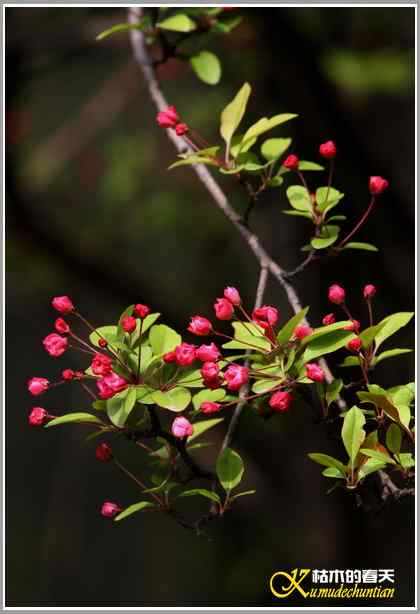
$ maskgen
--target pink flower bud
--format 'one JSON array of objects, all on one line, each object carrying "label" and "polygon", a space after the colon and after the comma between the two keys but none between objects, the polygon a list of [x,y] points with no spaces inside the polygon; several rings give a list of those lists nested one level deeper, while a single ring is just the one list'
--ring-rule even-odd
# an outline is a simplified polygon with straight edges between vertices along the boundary
[{"label": "pink flower bud", "polygon": [[183,342],[175,348],[175,355],[177,364],[181,366],[189,366],[195,361],[196,357],[195,358],[196,346],[194,345]]},{"label": "pink flower bud", "polygon": [[323,325],[327,326],[328,325],[334,324],[336,321],[335,314],[333,313],[332,313],[325,315],[322,321]]},{"label": "pink flower bud", "polygon": [[334,284],[330,286],[328,293],[328,297],[331,303],[340,304],[344,302],[345,298],[345,290],[340,286],[336,284]]},{"label": "pink flower bud", "polygon": [[86,376],[83,372],[79,371],[75,371],[74,375],[75,379],[81,379],[86,377]]},{"label": "pink flower bud", "polygon": [[168,364],[171,363],[175,362],[176,358],[175,350],[164,354],[163,357],[162,356],[164,362]]},{"label": "pink flower bud", "polygon": [[369,190],[372,195],[378,195],[380,194],[388,187],[389,183],[387,180],[379,176],[371,176],[369,180]]},{"label": "pink flower bud", "polygon": [[350,331],[359,332],[360,328],[360,322],[354,319],[352,319],[350,324],[346,325],[343,329],[344,330]]},{"label": "pink flower bud", "polygon": [[116,503],[107,501],[108,502],[104,502],[102,506],[101,511],[102,516],[110,518],[114,518],[116,516],[121,512],[123,508],[122,508],[117,504]]},{"label": "pink flower bud", "polygon": [[125,317],[124,317],[121,323],[123,330],[127,333],[131,333],[135,331],[137,325],[137,321],[135,317],[131,316],[127,316]]},{"label": "pink flower bud", "polygon": [[68,346],[68,339],[59,335],[55,333],[50,333],[43,341],[44,347],[49,354],[54,357],[58,357],[62,355],[66,350]]},{"label": "pink flower bud", "polygon": [[68,296],[60,296],[52,298],[52,306],[58,311],[64,314],[69,314],[75,309],[73,304],[71,300]]},{"label": "pink flower bud", "polygon": [[261,307],[253,310],[252,317],[253,321],[260,326],[266,330],[270,325],[271,327],[275,326],[278,320],[278,310],[274,307],[265,305]]},{"label": "pink flower bud", "polygon": [[55,328],[57,332],[64,334],[66,334],[70,332],[70,327],[64,319],[60,318],[58,318],[55,322]]},{"label": "pink flower bud", "polygon": [[111,372],[96,382],[99,391],[99,395],[101,399],[108,399],[112,397],[116,394],[127,388],[129,383],[125,380],[114,372]]},{"label": "pink flower bud", "polygon": [[151,311],[150,307],[146,305],[140,304],[136,304],[133,309],[134,315],[142,319],[143,319],[149,315]]},{"label": "pink flower bud", "polygon": [[293,396],[288,392],[282,391],[278,391],[272,395],[269,401],[270,407],[276,411],[283,412],[287,411],[289,407],[293,400]]},{"label": "pink flower bud", "polygon": [[178,136],[181,136],[187,133],[188,133],[189,129],[186,123],[178,123],[175,128],[175,131]]},{"label": "pink flower bud", "polygon": [[286,168],[290,170],[294,170],[298,169],[299,164],[299,160],[298,156],[291,154],[284,160],[283,165]]},{"label": "pink flower bud", "polygon": [[34,407],[29,414],[28,421],[31,426],[40,426],[48,421],[48,412],[44,408],[40,407]]},{"label": "pink flower bud", "polygon": [[331,140],[328,141],[320,145],[319,150],[320,155],[325,158],[328,159],[332,159],[336,157],[337,150],[336,147],[335,143]]},{"label": "pink flower bud", "polygon": [[317,382],[321,382],[324,380],[325,376],[324,371],[315,363],[308,363],[305,367],[307,377],[313,381]]},{"label": "pink flower bud", "polygon": [[179,117],[176,108],[173,106],[168,106],[165,110],[158,113],[156,117],[157,122],[160,127],[167,128],[174,128],[179,121]]},{"label": "pink flower bud", "polygon": [[108,374],[112,371],[112,359],[106,355],[97,353],[94,357],[92,361],[91,366],[92,371],[95,375],[104,376]]},{"label": "pink flower bud", "polygon": [[294,333],[293,333],[295,338],[300,340],[306,337],[307,336],[312,334],[313,330],[310,326],[304,324],[298,326],[294,329]]},{"label": "pink flower bud", "polygon": [[362,343],[361,339],[358,337],[356,337],[352,339],[346,344],[346,348],[350,351],[355,352],[359,352],[360,348],[361,350]]},{"label": "pink flower bud", "polygon": [[32,377],[28,382],[28,389],[31,394],[35,396],[39,395],[45,392],[49,387],[50,383],[48,379],[40,377]]},{"label": "pink flower bud", "polygon": [[203,383],[206,388],[212,390],[218,389],[219,388],[223,385],[223,381],[221,377],[217,376],[218,377],[211,378],[207,378],[203,379]]},{"label": "pink flower bud", "polygon": [[182,438],[191,436],[194,431],[193,425],[189,421],[189,420],[184,417],[180,416],[175,419],[172,424],[171,431],[174,436],[178,438]]},{"label": "pink flower bud", "polygon": [[232,391],[236,391],[240,389],[244,384],[248,382],[249,376],[249,368],[234,364],[231,364],[227,369],[224,374],[225,379],[227,382],[227,388]]},{"label": "pink flower bud", "polygon": [[223,406],[219,403],[215,402],[203,402],[200,407],[201,412],[206,414],[210,414],[219,412]]},{"label": "pink flower bud", "polygon": [[113,456],[111,447],[106,443],[102,443],[97,446],[97,447],[95,451],[95,456],[98,461],[105,462],[109,462],[112,458]]},{"label": "pink flower bud", "polygon": [[108,341],[107,343],[106,339],[100,338],[98,342],[99,346],[102,348],[104,348],[108,346]]},{"label": "pink flower bud", "polygon": [[220,320],[230,320],[232,317],[234,312],[234,308],[231,302],[225,298],[217,298],[216,302],[214,306],[216,317]]},{"label": "pink flower bud", "polygon": [[210,333],[212,329],[212,325],[210,321],[206,318],[201,316],[193,316],[189,325],[188,330],[192,333],[198,336],[206,336]]},{"label": "pink flower bud", "polygon": [[75,375],[74,371],[71,369],[66,369],[62,371],[62,379],[66,381],[71,381],[73,378],[74,380]]},{"label": "pink flower bud", "polygon": [[371,284],[367,284],[364,288],[363,291],[363,295],[366,300],[373,298],[375,295],[377,290],[375,286]]},{"label": "pink flower bud", "polygon": [[203,379],[207,380],[216,378],[219,374],[220,370],[219,366],[216,363],[212,362],[205,362],[202,367],[200,371],[201,375],[202,375]]},{"label": "pink flower bud", "polygon": [[224,289],[224,297],[228,300],[235,306],[239,306],[241,303],[241,298],[238,290],[234,287],[229,286]]},{"label": "pink flower bud", "polygon": [[203,362],[213,362],[219,359],[220,355],[220,351],[214,342],[208,345],[201,345],[196,351],[196,358]]}]

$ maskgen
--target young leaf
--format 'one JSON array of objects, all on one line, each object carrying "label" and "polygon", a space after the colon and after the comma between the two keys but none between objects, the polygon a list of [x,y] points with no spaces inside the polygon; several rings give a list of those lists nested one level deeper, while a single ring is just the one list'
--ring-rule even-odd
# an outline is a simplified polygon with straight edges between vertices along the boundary
[{"label": "young leaf", "polygon": [[90,333],[89,338],[91,344],[100,348],[99,341],[102,337],[112,345],[117,339],[117,326],[102,326],[104,327],[99,327]]},{"label": "young leaf", "polygon": [[412,352],[412,349],[396,348],[394,349],[385,351],[378,355],[374,360],[374,365],[376,365],[388,358],[394,357],[400,355]]},{"label": "young leaf", "polygon": [[152,397],[155,403],[161,407],[171,411],[178,412],[183,411],[187,407],[191,400],[191,393],[185,388],[179,386],[164,392],[159,390],[152,393]]},{"label": "young leaf", "polygon": [[218,166],[217,162],[214,158],[196,155],[197,154],[192,154],[172,164],[168,167],[168,171],[178,167],[186,165],[201,164],[209,165],[214,166]]},{"label": "young leaf", "polygon": [[280,330],[277,335],[277,340],[280,345],[284,344],[288,342],[292,336],[294,330],[300,323],[305,317],[310,307],[305,307],[290,319]]},{"label": "young leaf", "polygon": [[408,469],[414,466],[415,462],[411,453],[399,453],[398,458],[399,462],[404,469]]},{"label": "young leaf", "polygon": [[244,491],[231,496],[231,500],[233,501],[233,500],[243,496],[246,496],[251,495],[256,493],[256,490],[247,490],[249,491]]},{"label": "young leaf", "polygon": [[168,18],[156,24],[156,27],[166,30],[180,32],[190,32],[196,30],[197,26],[195,22],[186,15],[184,14],[178,14]]},{"label": "young leaf", "polygon": [[70,413],[56,418],[48,422],[45,426],[46,429],[52,426],[57,426],[62,424],[73,423],[73,422],[80,423],[89,423],[98,424],[102,426],[106,425],[97,417],[93,415],[86,413],[78,412],[80,413]]},{"label": "young leaf", "polygon": [[383,324],[381,323],[374,326],[369,327],[362,331],[359,335],[360,339],[361,339],[363,348],[368,348],[371,344],[383,326]]},{"label": "young leaf", "polygon": [[368,475],[372,473],[382,469],[386,467],[386,463],[382,462],[375,458],[370,458],[367,462],[362,465],[358,470],[358,481],[359,481]]},{"label": "young leaf", "polygon": [[366,421],[363,412],[356,406],[354,406],[346,412],[341,433],[342,439],[350,460],[350,464],[353,470],[355,460],[366,434],[363,428]]},{"label": "young leaf", "polygon": [[210,491],[206,489],[197,488],[182,492],[176,497],[178,498],[199,495],[218,503],[220,506],[221,500],[217,493]]},{"label": "young leaf", "polygon": [[270,351],[271,347],[269,340],[264,336],[262,328],[255,324],[239,322],[233,322],[232,325],[234,329],[234,339],[252,348]]},{"label": "young leaf", "polygon": [[264,142],[261,147],[261,153],[264,158],[268,161],[276,160],[281,157],[291,144],[292,140],[291,138],[273,138],[265,141]]},{"label": "young leaf", "polygon": [[264,393],[274,388],[280,384],[282,380],[280,379],[277,380],[269,378],[271,379],[260,379],[254,382],[252,386],[252,391],[259,394],[260,393]]},{"label": "young leaf", "polygon": [[240,148],[241,152],[245,152],[248,151],[257,137],[279,125],[298,116],[295,114],[280,114],[270,118],[264,117],[251,126],[244,135]]},{"label": "young leaf", "polygon": [[243,462],[239,454],[230,448],[227,447],[217,458],[216,467],[217,475],[221,484],[227,493],[239,484],[242,478],[244,470]]},{"label": "young leaf", "polygon": [[341,390],[343,386],[343,379],[334,379],[331,383],[327,385],[326,390],[326,399],[328,407],[337,399]]},{"label": "young leaf", "polygon": [[344,245],[341,249],[345,250],[346,249],[356,249],[360,250],[376,252],[379,251],[377,247],[371,244],[362,242],[349,242]]},{"label": "young leaf", "polygon": [[319,187],[316,191],[316,197],[317,209],[322,212],[326,212],[336,206],[344,196],[344,195],[337,190],[331,187],[326,186],[324,187]]},{"label": "young leaf", "polygon": [[290,204],[293,208],[299,211],[303,211],[312,212],[312,205],[309,197],[308,192],[303,186],[297,185],[293,185],[288,187],[286,194]]},{"label": "young leaf", "polygon": [[346,476],[346,468],[344,464],[340,461],[328,455],[321,453],[309,453],[308,455],[311,460],[325,466],[330,467],[334,467],[339,471],[342,476]]},{"label": "young leaf", "polygon": [[333,244],[337,239],[340,231],[340,227],[336,225],[327,225],[323,228],[319,237],[313,237],[311,240],[311,244],[314,249],[323,249]]},{"label": "young leaf", "polygon": [[135,387],[137,403],[138,402],[142,404],[154,404],[154,400],[153,399],[152,394],[154,391],[154,389],[150,387],[145,385],[140,385],[142,386],[137,386]]},{"label": "young leaf", "polygon": [[204,82],[211,85],[215,85],[219,82],[221,75],[221,65],[219,59],[212,53],[208,51],[202,51],[191,57],[190,60],[191,65],[196,75]]},{"label": "young leaf", "polygon": [[231,140],[245,113],[249,97],[251,93],[251,88],[249,84],[245,83],[236,95],[234,99],[225,107],[221,114],[221,121],[220,132],[222,137],[226,143],[228,151],[229,149]]},{"label": "young leaf", "polygon": [[[114,425],[121,428],[125,425],[126,421],[136,402],[136,392],[135,388],[131,388],[122,391],[110,399],[107,400],[107,413],[109,418]],[[127,403],[126,402],[127,396],[128,398]]]},{"label": "young leaf", "polygon": [[309,340],[305,351],[301,360],[304,363],[310,362],[319,357],[337,350],[345,346],[346,344],[354,335],[351,331],[337,330],[324,335],[315,337],[313,340]]},{"label": "young leaf", "polygon": [[360,362],[357,356],[347,356],[343,362],[338,366],[343,367],[351,367],[360,366]]},{"label": "young leaf", "polygon": [[188,444],[189,444],[200,436],[207,431],[223,421],[225,418],[216,418],[214,419],[205,420],[194,423],[194,432],[188,439]]},{"label": "young leaf", "polygon": [[402,432],[398,425],[394,423],[391,423],[387,430],[386,437],[386,445],[389,450],[394,454],[399,454],[401,448],[402,440]]},{"label": "young leaf", "polygon": [[98,35],[96,36],[96,40],[99,41],[103,40],[113,34],[133,29],[137,29],[141,30],[144,29],[150,25],[150,21],[148,17],[143,19],[137,23],[132,24],[126,23],[117,24],[108,29],[103,31]]},{"label": "young leaf", "polygon": [[329,477],[337,479],[345,479],[345,476],[335,467],[328,467],[322,471],[322,475],[326,476],[324,477]]},{"label": "young leaf", "polygon": [[392,464],[396,464],[394,460],[389,456],[385,454],[384,453],[374,449],[365,448],[361,448],[360,451],[362,453],[366,456],[379,460],[380,462]]},{"label": "young leaf", "polygon": [[413,312],[398,312],[387,317],[382,320],[380,324],[382,324],[381,329],[375,338],[376,348],[377,348],[387,339],[400,329],[408,324],[412,318],[414,314]]},{"label": "young leaf", "polygon": [[324,170],[324,167],[316,163],[308,161],[302,160],[301,160],[298,167],[300,171],[320,171]]},{"label": "young leaf", "polygon": [[127,517],[148,507],[154,507],[154,504],[148,501],[142,501],[140,502],[132,505],[123,510],[121,513],[116,516],[115,515],[114,521],[119,521]]},{"label": "young leaf", "polygon": [[149,341],[155,355],[160,355],[172,351],[176,346],[180,344],[182,340],[180,335],[176,331],[165,325],[162,324],[158,325],[154,325],[150,330],[149,337]]}]

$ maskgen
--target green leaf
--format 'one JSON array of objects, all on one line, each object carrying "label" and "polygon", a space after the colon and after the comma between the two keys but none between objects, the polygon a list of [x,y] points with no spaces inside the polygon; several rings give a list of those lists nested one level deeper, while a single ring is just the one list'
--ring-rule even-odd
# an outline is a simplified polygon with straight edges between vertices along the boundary
[{"label": "green leaf", "polygon": [[347,356],[343,362],[338,366],[343,367],[351,367],[360,366],[360,362],[357,356]]},{"label": "green leaf", "polygon": [[367,462],[362,465],[358,470],[358,481],[359,481],[368,475],[372,473],[382,469],[386,467],[386,464],[378,460],[379,459],[370,458]]},{"label": "green leaf", "polygon": [[137,402],[138,402],[142,404],[154,404],[153,396],[152,395],[154,391],[154,389],[150,387],[145,385],[143,385],[135,387],[136,395]]},{"label": "green leaf", "polygon": [[218,166],[217,162],[214,158],[201,156],[194,154],[192,154],[172,164],[168,167],[168,171],[178,167],[186,165],[201,164],[209,165],[214,166]]},{"label": "green leaf", "polygon": [[219,454],[216,464],[216,471],[220,482],[226,492],[230,491],[241,482],[244,470],[243,462],[239,454],[235,451],[228,447],[224,451]]},{"label": "green leaf", "polygon": [[379,323],[383,325],[377,336],[375,337],[376,349],[387,339],[400,329],[408,324],[412,318],[414,314],[413,312],[399,312],[386,317]]},{"label": "green leaf", "polygon": [[154,355],[160,355],[171,351],[182,342],[181,336],[171,328],[162,324],[160,325],[154,325],[150,330],[149,339]]},{"label": "green leaf", "polygon": [[151,502],[147,501],[142,501],[140,502],[132,505],[123,510],[123,511],[114,518],[114,521],[119,521],[127,517],[148,507],[156,507]]},{"label": "green leaf", "polygon": [[182,372],[179,378],[180,378],[177,382],[177,384],[190,388],[201,388],[204,386],[203,381],[201,374],[200,369],[191,369],[193,370]]},{"label": "green leaf", "polygon": [[407,431],[410,418],[409,414],[407,422],[407,414],[404,410],[400,412],[400,408],[395,405],[391,396],[386,394],[380,394],[369,392],[359,391],[357,394],[362,403],[370,403],[383,410],[390,419],[398,423]]},{"label": "green leaf", "polygon": [[335,216],[331,216],[328,220],[329,222],[336,221],[343,221],[347,219],[347,217],[343,215],[333,215]]},{"label": "green leaf", "polygon": [[142,335],[146,333],[148,330],[156,321],[160,316],[161,314],[158,312],[154,313],[152,313],[147,316],[143,319],[141,328],[142,332]]},{"label": "green leaf", "polygon": [[142,30],[150,26],[150,20],[147,16],[137,23],[132,24],[128,23],[123,23],[114,25],[110,28],[103,31],[98,35],[97,34],[96,40],[99,41],[103,40],[113,34],[116,33],[133,29],[137,29]]},{"label": "green leaf", "polygon": [[204,420],[194,423],[194,432],[188,439],[188,444],[189,444],[200,436],[207,431],[223,421],[225,418],[213,418],[215,419]]},{"label": "green leaf", "polygon": [[342,474],[337,468],[333,467],[327,467],[322,471],[322,475],[326,476],[324,477],[329,477],[337,479],[344,479],[346,478]]},{"label": "green leaf", "polygon": [[326,212],[336,206],[345,195],[332,187],[325,186],[323,187],[319,187],[316,191],[316,197],[317,209],[321,212]]},{"label": "green leaf", "polygon": [[155,391],[152,393],[152,397],[155,403],[161,407],[176,412],[183,411],[189,404],[191,400],[191,395],[188,389],[178,386],[167,391]]},{"label": "green leaf", "polygon": [[399,462],[404,469],[408,469],[414,466],[415,462],[411,453],[399,453],[398,458]]},{"label": "green leaf", "polygon": [[177,498],[199,495],[218,503],[220,506],[221,502],[220,497],[215,492],[205,489],[197,488],[195,489],[188,490],[178,494]]},{"label": "green leaf", "polygon": [[103,338],[111,344],[117,340],[117,326],[102,326],[104,327],[99,327],[90,333],[89,338],[91,344],[97,347],[100,347],[99,342],[100,338]]},{"label": "green leaf", "polygon": [[260,379],[254,382],[252,386],[252,391],[258,394],[267,392],[280,384],[282,380],[279,378],[278,380],[269,378],[271,379]]},{"label": "green leaf", "polygon": [[301,359],[303,363],[311,362],[316,358],[335,351],[345,346],[347,342],[355,335],[350,331],[337,330],[315,338],[313,340],[309,341],[306,349]]},{"label": "green leaf", "polygon": [[284,180],[282,177],[276,176],[274,177],[273,177],[267,181],[267,186],[273,188],[278,187],[283,184]]},{"label": "green leaf", "polygon": [[106,409],[106,401],[102,400],[97,400],[92,403],[92,408],[98,411],[105,411]]},{"label": "green leaf", "polygon": [[228,151],[230,148],[230,142],[245,113],[250,94],[251,94],[251,88],[249,84],[245,83],[236,95],[234,99],[225,107],[221,114],[220,134],[226,143]]},{"label": "green leaf", "polygon": [[345,244],[345,246],[341,248],[342,250],[349,249],[356,249],[360,250],[376,252],[379,251],[377,247],[371,244],[362,242],[350,242]]},{"label": "green leaf", "polygon": [[386,437],[386,445],[389,450],[394,454],[398,454],[400,452],[402,441],[402,431],[396,423],[391,423],[387,430]]},{"label": "green leaf", "polygon": [[246,346],[258,349],[270,351],[271,349],[271,345],[268,339],[263,335],[264,331],[262,328],[255,324],[240,322],[233,322],[232,325],[234,329],[234,339],[240,342]]},{"label": "green leaf", "polygon": [[310,307],[305,307],[290,319],[286,323],[280,330],[277,335],[277,340],[280,345],[287,343],[291,338],[294,330],[300,323],[305,317]]},{"label": "green leaf", "polygon": [[374,326],[369,327],[362,331],[359,335],[360,339],[361,339],[363,348],[368,348],[371,344],[383,326],[381,323]]},{"label": "green leaf", "polygon": [[241,152],[247,152],[249,149],[255,141],[255,138],[279,125],[284,123],[296,117],[296,114],[280,114],[270,118],[264,117],[251,126],[244,135],[240,148]]},{"label": "green leaf", "polygon": [[220,389],[211,390],[205,389],[194,395],[192,400],[195,410],[199,410],[202,403],[207,402],[218,402],[224,399],[226,395],[226,391],[220,388]]},{"label": "green leaf", "polygon": [[343,386],[343,379],[334,379],[331,383],[327,385],[326,390],[326,399],[328,407],[337,399]]},{"label": "green leaf", "polygon": [[388,358],[412,352],[412,349],[396,348],[394,349],[385,351],[378,355],[374,360],[374,365],[376,365]]},{"label": "green leaf", "polygon": [[344,464],[340,461],[328,455],[321,453],[309,453],[308,455],[311,460],[325,466],[330,467],[334,467],[339,471],[342,476],[346,476],[346,468]]},{"label": "green leaf", "polygon": [[181,13],[174,16],[168,18],[156,24],[156,27],[166,30],[180,32],[190,32],[196,30],[197,26],[195,22],[186,15]]},{"label": "green leaf", "polygon": [[191,65],[196,75],[204,82],[211,85],[215,85],[219,82],[221,75],[221,65],[219,60],[216,55],[208,51],[202,51],[197,54],[192,56],[190,60]]},{"label": "green leaf", "polygon": [[52,426],[57,426],[62,424],[73,423],[73,422],[80,423],[89,423],[98,424],[102,426],[106,425],[97,417],[91,414],[78,412],[79,413],[71,413],[55,418],[46,424],[44,428],[48,428]]},{"label": "green leaf", "polygon": [[[312,220],[312,214],[306,211],[287,210],[283,210],[282,212],[287,215],[300,217],[304,217]],[[311,246],[308,247],[311,248]]]},{"label": "green leaf", "polygon": [[233,501],[233,500],[243,496],[246,496],[251,495],[256,493],[256,490],[247,490],[249,491],[244,491],[236,494],[230,497],[231,500]]},{"label": "green leaf", "polygon": [[396,464],[394,460],[389,456],[385,454],[384,453],[374,449],[364,448],[360,448],[360,452],[369,457],[372,458],[379,460],[380,462],[392,464]]},{"label": "green leaf", "polygon": [[366,421],[363,412],[356,406],[354,406],[346,412],[341,433],[342,439],[350,460],[351,467],[354,468],[354,462],[359,451],[361,445],[365,438],[366,434],[363,428]]},{"label": "green leaf", "polygon": [[333,244],[337,239],[340,231],[340,227],[335,225],[328,225],[323,228],[319,237],[313,237],[311,240],[311,244],[314,249],[323,249]]},{"label": "green leaf", "polygon": [[107,400],[107,413],[109,418],[114,425],[118,427],[123,427],[136,402],[136,388],[129,388],[117,394],[112,398]]},{"label": "green leaf", "polygon": [[276,160],[281,157],[291,144],[292,140],[291,138],[273,138],[265,141],[261,146],[261,153],[264,158],[268,161]]},{"label": "green leaf", "polygon": [[324,167],[316,163],[308,161],[302,160],[301,160],[298,167],[300,171],[320,171],[324,170]]},{"label": "green leaf", "polygon": [[312,205],[309,197],[308,192],[303,186],[297,185],[293,185],[288,187],[286,194],[290,204],[293,208],[299,211],[303,211],[312,212]]}]

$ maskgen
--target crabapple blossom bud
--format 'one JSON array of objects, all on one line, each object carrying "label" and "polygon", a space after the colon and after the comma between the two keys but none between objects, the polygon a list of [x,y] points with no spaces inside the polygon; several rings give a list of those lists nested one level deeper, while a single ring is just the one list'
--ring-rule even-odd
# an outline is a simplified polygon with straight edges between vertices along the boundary
[{"label": "crabapple blossom bud", "polygon": [[196,346],[194,345],[183,342],[175,348],[175,358],[178,365],[183,366],[189,366],[195,361],[196,357],[195,358]]},{"label": "crabapple blossom bud", "polygon": [[99,346],[102,348],[103,348],[107,347],[108,343],[106,339],[102,338],[100,338],[98,342]]},{"label": "crabapple blossom bud", "polygon": [[158,113],[156,117],[157,122],[160,127],[167,128],[174,128],[179,121],[179,116],[175,107],[176,106],[168,106],[165,110]]},{"label": "crabapple blossom bud", "polygon": [[191,436],[194,432],[194,428],[192,424],[184,417],[180,416],[175,419],[172,424],[171,431],[174,436],[178,438],[182,438]]},{"label": "crabapple blossom bud", "polygon": [[223,385],[223,381],[221,377],[217,376],[218,377],[203,379],[203,383],[206,388],[212,390],[218,389],[219,388]]},{"label": "crabapple blossom bud", "polygon": [[355,352],[359,352],[361,348],[362,344],[362,342],[360,338],[356,337],[352,339],[346,344],[346,348],[350,351]]},{"label": "crabapple blossom bud", "polygon": [[59,335],[55,333],[50,333],[43,341],[44,347],[49,354],[54,357],[58,357],[62,355],[66,350],[68,346],[68,339]]},{"label": "crabapple blossom bud", "polygon": [[122,510],[122,508],[117,504],[113,502],[105,501],[102,506],[101,511],[102,516],[110,518],[113,518],[119,514]]},{"label": "crabapple blossom bud", "polygon": [[244,384],[248,382],[249,376],[249,368],[234,364],[231,364],[227,369],[224,374],[225,379],[227,382],[227,388],[232,391],[236,391],[240,389]]},{"label": "crabapple blossom bud", "polygon": [[284,160],[283,165],[286,168],[290,170],[294,170],[298,169],[299,163],[299,159],[297,155],[291,154]]},{"label": "crabapple blossom bud", "polygon": [[136,304],[134,307],[133,311],[134,315],[142,319],[143,319],[148,315],[150,314],[151,310],[147,305],[141,304]]},{"label": "crabapple blossom bud", "polygon": [[334,284],[330,286],[328,293],[328,297],[331,303],[340,304],[344,302],[345,298],[345,291],[342,287],[337,284]]},{"label": "crabapple blossom bud", "polygon": [[371,176],[369,179],[369,190],[372,195],[378,195],[380,194],[388,187],[389,183],[387,180],[379,176]]},{"label": "crabapple blossom bud", "polygon": [[328,325],[334,324],[336,321],[335,314],[333,313],[332,313],[325,315],[322,321],[323,325],[327,326]]},{"label": "crabapple blossom bud", "polygon": [[187,133],[188,133],[189,129],[186,123],[178,123],[175,127],[175,131],[178,136],[181,136]]},{"label": "crabapple blossom bud", "polygon": [[64,334],[66,334],[70,332],[70,327],[64,319],[60,318],[58,318],[55,322],[55,328],[57,332]]},{"label": "crabapple blossom bud", "polygon": [[241,303],[241,298],[238,290],[234,287],[229,286],[224,289],[224,297],[228,300],[235,306],[239,306]]},{"label": "crabapple blossom bud", "polygon": [[337,150],[336,147],[335,143],[331,140],[328,141],[320,145],[319,150],[320,155],[325,158],[328,159],[332,159],[336,157]]},{"label": "crabapple blossom bud", "polygon": [[203,362],[213,362],[219,359],[220,355],[220,351],[216,345],[216,344],[212,342],[208,345],[201,345],[196,351],[196,358]]},{"label": "crabapple blossom bud", "polygon": [[202,413],[208,414],[215,413],[216,413],[221,410],[222,406],[220,403],[214,402],[203,402],[200,407]]},{"label": "crabapple blossom bud", "polygon": [[366,300],[373,298],[375,295],[377,290],[375,286],[371,284],[367,284],[364,288],[363,291],[363,295]]},{"label": "crabapple blossom bud", "polygon": [[176,356],[175,351],[171,351],[164,354],[163,357],[162,356],[164,362],[168,364],[173,362],[176,360]]},{"label": "crabapple blossom bud", "polygon": [[132,316],[125,316],[121,322],[123,330],[127,333],[131,333],[135,331],[137,323],[136,318]]},{"label": "crabapple blossom bud", "polygon": [[321,382],[324,380],[325,376],[324,371],[315,363],[308,363],[305,367],[307,377],[313,381],[317,382]]},{"label": "crabapple blossom bud", "polygon": [[80,371],[75,371],[74,375],[75,379],[81,379],[87,376],[82,372]]},{"label": "crabapple blossom bud", "polygon": [[66,369],[62,371],[62,379],[66,381],[71,381],[73,378],[74,380],[75,375],[74,371],[71,369]]},{"label": "crabapple blossom bud", "polygon": [[128,387],[127,381],[114,372],[111,372],[96,382],[99,391],[99,395],[101,399],[108,399],[112,397],[116,394],[120,392]]},{"label": "crabapple blossom bud", "polygon": [[52,306],[58,311],[64,314],[69,314],[75,309],[73,304],[71,300],[68,296],[60,296],[52,298]]},{"label": "crabapple blossom bud", "polygon": [[233,317],[234,307],[230,301],[225,298],[217,298],[216,302],[214,306],[216,317],[220,320],[229,320]]},{"label": "crabapple blossom bud", "polygon": [[200,371],[201,374],[204,380],[210,380],[215,378],[219,375],[220,369],[219,367],[216,363],[212,362],[205,362],[202,367]]},{"label": "crabapple blossom bud", "polygon": [[343,326],[343,330],[352,331],[357,333],[360,329],[360,322],[354,319],[352,319],[350,324],[349,324],[344,327]]},{"label": "crabapple blossom bud", "polygon": [[112,371],[112,360],[109,356],[102,354],[96,353],[92,361],[91,366],[92,371],[95,375],[104,376],[108,374]]},{"label": "crabapple blossom bud", "polygon": [[31,394],[35,396],[39,395],[46,391],[49,387],[50,383],[48,379],[40,377],[32,377],[28,382],[28,389]]},{"label": "crabapple blossom bud", "polygon": [[102,462],[109,462],[112,458],[113,456],[111,447],[106,443],[102,443],[97,446],[97,447],[95,451],[95,455],[96,459]]},{"label": "crabapple blossom bud", "polygon": [[306,337],[307,336],[312,334],[313,330],[310,326],[304,324],[298,326],[294,329],[294,333],[293,333],[295,338],[300,340]]},{"label": "crabapple blossom bud", "polygon": [[266,330],[270,326],[275,326],[278,320],[278,311],[275,307],[264,305],[264,306],[254,309],[252,314],[252,318],[254,322]]},{"label": "crabapple blossom bud", "polygon": [[289,407],[293,400],[293,396],[288,392],[282,391],[278,391],[272,395],[269,401],[270,407],[276,411],[283,412],[287,411]]},{"label": "crabapple blossom bud", "polygon": [[212,325],[210,321],[206,318],[201,316],[193,316],[189,325],[188,330],[192,333],[199,336],[206,336],[210,333],[212,329]]},{"label": "crabapple blossom bud", "polygon": [[48,412],[44,408],[40,407],[34,407],[31,411],[28,417],[28,421],[31,426],[40,426],[44,424],[48,419]]}]

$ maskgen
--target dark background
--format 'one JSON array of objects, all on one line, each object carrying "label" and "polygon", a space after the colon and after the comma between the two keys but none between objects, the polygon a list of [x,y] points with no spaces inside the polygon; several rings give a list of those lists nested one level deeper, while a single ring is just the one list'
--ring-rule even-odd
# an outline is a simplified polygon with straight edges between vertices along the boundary
[{"label": "dark background", "polygon": [[[264,423],[245,412],[236,444],[247,465],[246,487],[257,489],[257,496],[244,498],[224,520],[210,527],[208,539],[199,539],[167,519],[154,514],[134,517],[117,525],[98,515],[103,500],[136,501],[137,492],[108,466],[94,461],[94,443],[84,445],[78,426],[39,432],[27,426],[27,413],[33,404],[60,411],[89,409],[76,387],[61,388],[34,404],[26,391],[26,380],[34,375],[55,379],[64,367],[81,365],[70,355],[56,362],[45,354],[40,341],[51,329],[54,314],[49,305],[51,296],[68,294],[95,324],[112,322],[130,302],[146,302],[164,314],[168,323],[183,329],[192,313],[212,314],[211,306],[226,284],[236,284],[250,305],[257,281],[256,263],[235,230],[227,223],[189,169],[165,170],[176,156],[164,132],[156,127],[152,107],[138,68],[134,65],[126,33],[97,44],[94,37],[107,26],[127,20],[123,9],[10,8],[6,10],[7,108],[7,416],[7,606],[279,606],[266,586],[274,570],[300,568],[396,568],[396,598],[385,605],[408,606],[414,603],[414,501],[408,499],[389,505],[379,513],[357,508],[354,496],[339,489],[326,497],[327,481],[305,453],[320,450],[341,457],[344,449],[317,424],[309,407],[297,404],[290,413]],[[373,216],[357,238],[381,246],[378,254],[355,252],[315,265],[295,281],[304,304],[311,304],[311,320],[316,324],[329,309],[325,291],[333,281],[346,286],[354,315],[367,324],[359,291],[366,282],[379,286],[375,309],[379,317],[414,308],[414,8],[267,8],[242,10],[244,22],[230,37],[219,37],[211,47],[221,55],[225,74],[215,89],[199,82],[185,65],[174,61],[159,71],[168,99],[180,109],[185,120],[212,141],[218,140],[218,113],[246,79],[254,85],[248,121],[280,112],[297,112],[301,117],[278,130],[278,135],[294,136],[293,150],[305,159],[316,160],[319,143],[332,138],[340,149],[334,185],[347,193],[343,210],[353,222],[367,205],[367,176],[379,174],[391,181]],[[285,190],[276,190],[263,196],[253,222],[264,243],[285,268],[293,268],[300,260],[298,247],[307,241],[309,227],[304,220],[284,216]],[[386,362],[377,369],[377,383],[389,386],[413,379],[413,361],[409,354]],[[281,289],[271,282],[266,299],[279,307],[283,320],[292,315]],[[231,180],[222,179],[238,211],[244,208],[243,196]],[[412,344],[412,326],[398,333],[398,348]]]}]

